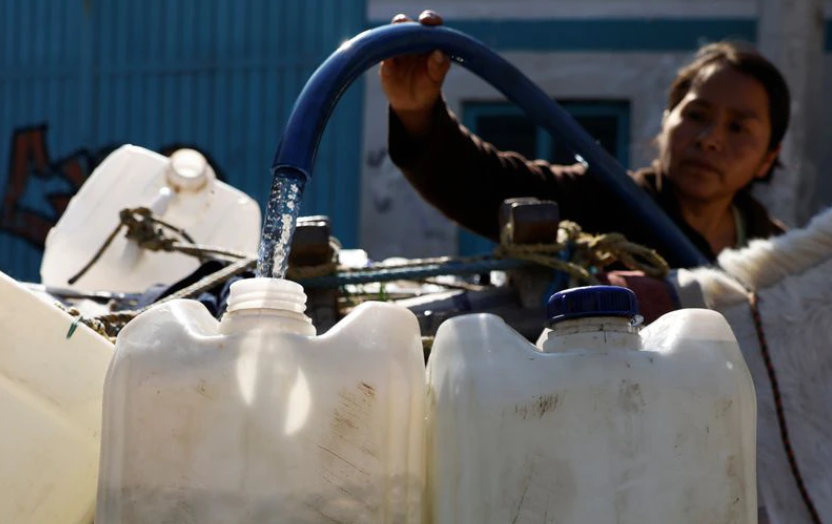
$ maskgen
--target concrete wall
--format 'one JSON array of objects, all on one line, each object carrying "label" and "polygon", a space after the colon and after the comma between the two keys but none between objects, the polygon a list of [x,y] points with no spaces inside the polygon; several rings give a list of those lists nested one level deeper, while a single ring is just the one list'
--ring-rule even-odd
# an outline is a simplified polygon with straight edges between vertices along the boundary
[{"label": "concrete wall", "polygon": [[[511,49],[498,51],[554,98],[626,99],[630,101],[630,168],[646,166],[653,158],[652,140],[658,131],[668,88],[678,67],[687,61],[695,47],[680,49],[667,50],[657,48],[623,52],[619,50],[539,49]],[[364,165],[362,189],[361,244],[375,260],[391,256],[415,257],[454,254],[457,249],[457,228],[418,197],[386,155],[387,111],[386,102],[374,70],[365,85]],[[425,7],[435,8],[453,26],[455,21],[510,20],[573,19],[579,23],[587,19],[637,20],[652,19],[658,24],[667,19],[695,20],[698,24],[734,22],[753,24],[758,8],[757,0],[692,0],[678,1],[656,0],[591,0],[569,1],[533,0],[508,2],[501,0],[454,0],[431,5],[404,0],[371,0],[368,5],[370,23],[374,25],[384,23],[400,11],[415,17]],[[455,66],[446,80],[445,94],[452,110],[458,111],[463,101],[503,100],[503,96],[461,67]],[[820,161],[815,206],[832,202],[832,181],[825,178],[823,165],[832,165],[832,148],[828,148]],[[816,138],[820,143],[832,144],[832,102],[819,109],[825,116]],[[824,93],[832,93],[832,57],[826,56]],[[750,40],[755,37],[752,25]]]},{"label": "concrete wall", "polygon": [[[818,160],[815,182],[815,198],[812,206],[814,214],[832,205],[832,55],[827,51],[824,60],[821,103],[818,109],[820,126],[814,140],[813,149],[818,152]],[[827,13],[832,15],[832,8],[827,8]],[[831,38],[827,34],[827,39]]]},{"label": "concrete wall", "polygon": [[823,128],[818,109],[823,103],[821,84],[823,82],[825,21],[823,0],[758,0],[757,27],[757,44],[759,49],[777,65],[789,83],[792,98],[790,128],[782,143],[781,158],[785,165],[784,176],[777,176],[766,190],[758,194],[771,212],[790,226],[802,225],[811,218],[820,153],[815,139]]}]

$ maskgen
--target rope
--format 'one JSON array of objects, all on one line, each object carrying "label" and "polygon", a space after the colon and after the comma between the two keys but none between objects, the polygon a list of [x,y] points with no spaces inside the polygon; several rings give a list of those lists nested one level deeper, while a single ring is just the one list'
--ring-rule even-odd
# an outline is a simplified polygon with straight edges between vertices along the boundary
[{"label": "rope", "polygon": [[[617,261],[634,270],[639,270],[652,277],[663,278],[670,271],[667,262],[653,250],[628,241],[621,234],[591,235],[583,232],[577,224],[564,220],[560,225],[561,241],[543,244],[513,244],[505,232],[493,255],[460,258],[444,257],[417,259],[395,264],[378,264],[365,268],[346,268],[339,266],[333,261],[320,266],[290,269],[289,276],[308,288],[322,288],[399,280],[419,280],[442,275],[478,274],[496,270],[514,269],[532,264],[548,267],[566,273],[579,283],[598,284],[597,278],[589,271],[588,267],[604,268]],[[570,247],[574,252],[572,260],[564,260],[558,256]]]},{"label": "rope", "polygon": [[515,269],[532,265],[527,261],[508,259],[501,260],[488,257],[483,258],[455,259],[451,262],[413,267],[409,265],[379,265],[360,269],[348,268],[332,275],[311,278],[296,281],[308,289],[333,288],[348,285],[357,285],[371,283],[378,283],[402,280],[423,280],[427,278],[446,275],[467,275],[487,273],[493,271]]},{"label": "rope", "polygon": [[476,292],[482,291],[488,288],[489,286],[473,284],[463,281],[454,282],[454,283],[440,281],[435,279],[427,278],[423,281],[428,284],[449,289]]},{"label": "rope", "polygon": [[[75,275],[67,281],[70,285],[75,283],[87,273],[100,259],[122,229],[126,228],[125,238],[134,242],[141,248],[152,251],[178,252],[195,257],[203,262],[207,255],[219,255],[235,259],[246,258],[244,254],[221,248],[198,245],[184,230],[153,216],[152,211],[144,206],[131,209],[123,209],[120,213],[120,222],[97,251],[91,260]],[[185,243],[165,235],[165,228],[182,238]]]},{"label": "rope", "polygon": [[246,258],[238,261],[215,272],[201,279],[193,284],[174,293],[159,301],[138,310],[138,314],[158,305],[178,299],[189,298],[204,292],[218,285],[223,283],[229,279],[255,267],[256,263],[256,259],[252,258]]},{"label": "rope", "polygon": [[84,324],[98,334],[105,338],[111,342],[115,342],[108,331],[108,324],[93,318],[88,319],[83,317],[77,308],[71,307],[68,308],[59,302],[55,302],[56,307],[57,307],[71,316],[75,317],[75,321],[71,324],[66,335],[66,339],[70,339],[77,330],[79,324]]},{"label": "rope", "polygon": [[[365,268],[345,268],[338,264],[339,243],[333,237],[330,241],[332,256],[328,262],[320,265],[288,268],[287,277],[309,287],[337,287],[345,285],[396,280],[417,280],[449,274],[473,274],[524,266],[515,265],[517,261],[528,262],[566,273],[579,283],[598,284],[597,278],[589,271],[589,267],[604,268],[618,260],[630,269],[643,271],[646,275],[661,278],[669,272],[668,264],[653,250],[628,241],[620,234],[591,235],[583,232],[578,224],[563,220],[559,225],[559,238],[550,243],[536,244],[513,244],[506,229],[493,255],[461,258],[443,257],[417,259],[395,264],[379,264]],[[247,258],[244,254],[220,248],[196,245],[185,231],[152,216],[152,212],[147,208],[123,209],[120,214],[120,223],[91,260],[69,283],[74,283],[97,262],[123,227],[127,228],[126,237],[146,249],[154,251],[175,251],[202,259],[211,254],[238,260]],[[163,227],[187,240],[187,244],[165,236]],[[571,246],[573,254],[571,261],[558,256]],[[516,261],[504,267],[494,264],[494,259]]]},{"label": "rope", "polygon": [[495,255],[499,258],[509,258],[527,261],[569,274],[575,280],[589,284],[598,284],[598,280],[586,268],[560,258],[556,255],[567,249],[569,242],[577,238],[570,222],[562,222],[560,231],[567,234],[565,240],[548,244],[516,244],[511,241],[509,229],[504,229],[501,235],[500,243],[495,250]]},{"label": "rope", "polygon": [[643,271],[648,277],[664,278],[669,272],[669,266],[666,261],[653,250],[643,246],[630,242],[618,232],[587,238],[586,250],[593,255],[593,262],[600,267],[605,267],[618,260],[629,269]]},{"label": "rope", "polygon": [[67,338],[71,337],[77,329],[77,324],[82,323],[111,340],[114,341],[118,334],[129,321],[153,307],[178,299],[190,298],[223,283],[229,279],[255,267],[257,261],[253,258],[240,260],[213,273],[201,279],[193,284],[174,293],[154,303],[137,310],[117,311],[93,317],[84,317],[74,308],[69,309],[59,306],[72,315],[78,317],[69,330]]},{"label": "rope", "polygon": [[584,258],[590,264],[603,269],[616,262],[620,262],[629,269],[642,271],[645,275],[657,278],[664,278],[670,270],[668,263],[654,250],[636,243],[628,241],[625,236],[619,233],[610,233],[595,235],[583,232],[578,224],[567,222],[562,227],[572,241],[578,254],[578,259]]},{"label": "rope", "polygon": [[[598,280],[588,268],[604,268],[618,260],[630,269],[643,271],[647,276],[664,277],[669,270],[667,263],[655,251],[628,241],[620,234],[591,235],[583,232],[578,224],[563,220],[559,225],[558,238],[551,243],[531,244],[513,244],[507,231],[503,232],[500,243],[493,254],[462,258],[442,257],[415,259],[392,264],[378,264],[362,268],[349,268],[338,265],[340,245],[335,238],[330,238],[331,258],[326,263],[314,266],[290,267],[286,276],[307,288],[335,288],[343,286],[404,280],[424,281],[432,277],[451,275],[481,274],[493,271],[516,269],[533,265],[543,266],[568,274],[576,283],[597,284]],[[180,298],[189,298],[207,290],[255,266],[256,260],[242,253],[220,248],[195,244],[185,231],[153,216],[148,208],[140,207],[120,211],[120,222],[86,266],[68,281],[72,284],[81,278],[101,257],[122,229],[127,228],[126,238],[135,242],[142,248],[153,251],[173,251],[195,257],[202,261],[210,255],[235,260],[232,264],[171,295],[160,301],[137,311],[119,311],[89,319],[79,319],[94,329],[103,330],[113,336],[131,319],[153,306]],[[167,229],[186,241],[182,242],[165,234]],[[110,328],[100,328],[99,323],[115,324]],[[569,260],[561,258],[566,251],[572,254]]]},{"label": "rope", "polygon": [[757,335],[768,376],[771,383],[781,440],[785,450],[791,472],[801,497],[811,518],[812,524],[823,524],[819,514],[811,498],[798,464],[795,450],[792,444],[784,407],[782,395],[768,344],[766,338],[759,309],[760,299],[755,292],[749,291],[749,303]]},{"label": "rope", "polygon": [[[642,271],[645,275],[662,279],[669,273],[669,266],[665,260],[653,250],[627,240],[623,235],[616,233],[593,235],[583,232],[578,224],[568,221],[561,221],[559,228],[561,238],[550,244],[515,244],[510,241],[510,231],[504,230],[496,252],[497,256],[526,260],[567,273],[579,282],[597,285],[598,281],[586,268],[590,267],[605,268],[617,261],[621,262],[629,269]],[[556,256],[571,246],[575,252],[571,261],[565,261]]]}]

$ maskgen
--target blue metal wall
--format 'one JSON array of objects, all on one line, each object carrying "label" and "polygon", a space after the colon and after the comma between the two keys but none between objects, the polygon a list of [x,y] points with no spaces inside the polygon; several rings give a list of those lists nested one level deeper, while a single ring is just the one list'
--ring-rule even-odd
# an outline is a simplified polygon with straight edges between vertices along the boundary
[{"label": "blue metal wall", "polygon": [[[0,205],[0,270],[22,280],[37,281],[43,238],[79,184],[109,149],[129,142],[163,152],[179,145],[194,146],[206,153],[223,179],[265,203],[270,183],[269,167],[284,123],[301,88],[315,69],[341,42],[365,29],[366,0],[25,0],[0,0]],[[324,213],[332,216],[335,234],[345,245],[355,245],[358,237],[359,182],[362,115],[360,84],[349,88],[332,118],[319,151],[314,178],[307,188],[302,214]]]}]

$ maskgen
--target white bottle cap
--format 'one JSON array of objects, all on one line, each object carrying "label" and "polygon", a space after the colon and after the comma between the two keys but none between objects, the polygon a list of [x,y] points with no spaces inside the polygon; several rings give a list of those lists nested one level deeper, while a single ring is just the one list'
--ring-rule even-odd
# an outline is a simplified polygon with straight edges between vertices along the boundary
[{"label": "white bottle cap", "polygon": [[193,149],[179,149],[172,154],[170,158],[170,164],[167,174],[167,180],[169,185],[176,191],[199,191],[215,180],[216,176],[206,159],[201,153]]}]

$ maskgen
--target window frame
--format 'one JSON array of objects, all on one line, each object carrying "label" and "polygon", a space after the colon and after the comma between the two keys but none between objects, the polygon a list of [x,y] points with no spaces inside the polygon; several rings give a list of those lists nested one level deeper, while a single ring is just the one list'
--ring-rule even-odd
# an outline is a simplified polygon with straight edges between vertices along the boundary
[{"label": "window frame", "polygon": [[[586,116],[613,116],[616,121],[616,146],[615,157],[625,168],[629,168],[630,154],[630,125],[631,101],[624,99],[564,99],[557,102],[576,119]],[[525,113],[514,104],[504,101],[467,101],[462,104],[462,124],[474,133],[478,135],[477,122],[482,116],[515,116],[526,117]],[[490,240],[460,228],[458,236],[458,253],[462,256],[481,254],[493,251],[495,244]],[[536,126],[535,146],[535,159],[550,159],[557,139],[540,126]]]}]

